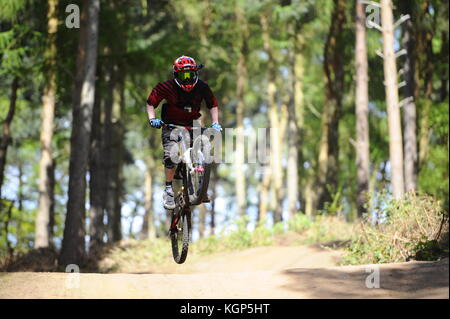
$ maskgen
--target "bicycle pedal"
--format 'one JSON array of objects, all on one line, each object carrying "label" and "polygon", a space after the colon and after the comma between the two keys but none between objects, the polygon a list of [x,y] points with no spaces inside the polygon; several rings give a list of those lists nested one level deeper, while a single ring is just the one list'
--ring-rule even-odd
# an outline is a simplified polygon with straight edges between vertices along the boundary
[{"label": "bicycle pedal", "polygon": [[209,203],[212,201],[208,198],[206,198],[202,200],[202,203]]}]

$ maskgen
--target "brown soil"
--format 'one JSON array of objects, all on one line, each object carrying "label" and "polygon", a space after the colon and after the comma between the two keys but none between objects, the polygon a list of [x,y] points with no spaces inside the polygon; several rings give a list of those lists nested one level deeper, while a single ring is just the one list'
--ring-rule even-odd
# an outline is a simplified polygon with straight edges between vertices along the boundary
[{"label": "brown soil", "polygon": [[[336,266],[341,254],[337,251],[315,246],[283,247],[262,247],[234,252],[227,252],[189,259],[182,265],[172,265],[139,273],[115,274],[97,274],[85,273],[79,274],[26,272],[0,273],[0,298],[184,298],[237,298],[241,299],[256,298],[386,298],[449,298],[449,281],[448,258],[437,262],[413,262],[367,266]],[[367,277],[373,273],[376,268],[379,274],[379,288],[366,288]]]}]

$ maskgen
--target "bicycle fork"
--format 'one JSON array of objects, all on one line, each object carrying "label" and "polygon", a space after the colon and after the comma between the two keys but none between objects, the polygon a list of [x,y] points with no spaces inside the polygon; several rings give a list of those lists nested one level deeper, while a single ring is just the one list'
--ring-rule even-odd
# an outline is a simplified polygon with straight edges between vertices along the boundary
[{"label": "bicycle fork", "polygon": [[178,190],[177,201],[177,207],[179,210],[175,213],[173,209],[172,212],[172,221],[170,226],[169,233],[175,231],[177,231],[177,225],[180,219],[183,215],[183,214],[187,214],[190,213],[190,208],[186,207],[186,203],[184,202],[183,197],[184,187],[181,187],[179,191]]}]

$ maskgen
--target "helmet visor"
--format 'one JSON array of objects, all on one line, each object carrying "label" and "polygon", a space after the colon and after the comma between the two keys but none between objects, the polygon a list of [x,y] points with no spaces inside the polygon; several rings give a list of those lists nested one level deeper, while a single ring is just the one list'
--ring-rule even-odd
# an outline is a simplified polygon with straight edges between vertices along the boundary
[{"label": "helmet visor", "polygon": [[181,71],[177,72],[177,79],[183,84],[194,84],[197,79],[197,72],[190,70],[183,70],[185,71]]}]

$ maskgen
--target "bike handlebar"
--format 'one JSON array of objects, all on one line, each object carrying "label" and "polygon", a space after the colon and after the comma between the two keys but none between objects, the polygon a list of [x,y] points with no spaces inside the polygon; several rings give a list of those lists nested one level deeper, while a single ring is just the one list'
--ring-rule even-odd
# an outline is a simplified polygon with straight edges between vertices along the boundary
[{"label": "bike handlebar", "polygon": [[201,127],[185,126],[172,124],[168,124],[164,123],[163,122],[162,127],[173,128],[183,128],[189,130],[193,128],[196,128],[207,129],[210,127]]}]

